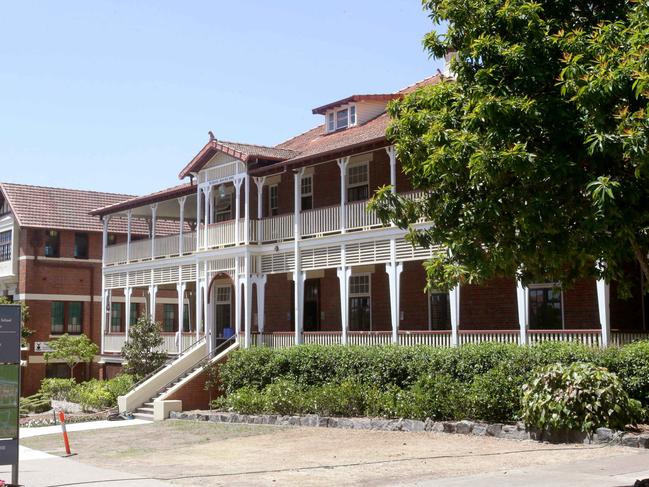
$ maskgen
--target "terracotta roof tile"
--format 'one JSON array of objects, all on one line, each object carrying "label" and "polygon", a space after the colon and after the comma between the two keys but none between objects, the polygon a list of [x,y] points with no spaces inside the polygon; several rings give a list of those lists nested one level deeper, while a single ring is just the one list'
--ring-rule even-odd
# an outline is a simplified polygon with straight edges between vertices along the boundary
[{"label": "terracotta roof tile", "polygon": [[104,206],[93,209],[89,214],[100,216],[127,210],[170,199],[188,195],[195,195],[197,190],[195,185],[191,183],[185,183],[161,190],[145,195],[132,197]]},{"label": "terracotta roof tile", "polygon": [[[7,200],[20,226],[27,227],[47,228],[99,232],[103,230],[102,224],[99,218],[91,216],[89,212],[96,207],[108,205],[131,198],[131,195],[95,192],[91,191],[34,186],[10,183],[0,183],[0,189]],[[125,227],[116,221],[111,231],[115,232],[126,231]]]}]

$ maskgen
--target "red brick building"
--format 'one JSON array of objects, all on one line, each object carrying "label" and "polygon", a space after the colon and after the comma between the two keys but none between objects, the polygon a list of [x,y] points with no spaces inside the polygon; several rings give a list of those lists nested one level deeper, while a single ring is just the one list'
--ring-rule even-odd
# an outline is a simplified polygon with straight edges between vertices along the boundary
[{"label": "red brick building", "polygon": [[[23,370],[22,394],[29,395],[37,391],[43,377],[67,377],[69,373],[67,365],[55,362],[46,363],[43,354],[47,349],[47,343],[64,333],[85,334],[100,345],[102,271],[102,224],[87,213],[93,208],[122,201],[132,197],[125,195],[0,183],[0,294],[17,301],[23,301],[29,306],[30,318],[27,326],[36,332],[29,338],[29,350],[22,353],[28,364]],[[99,375],[98,356],[90,368],[79,366],[75,372],[79,379]],[[109,229],[112,241],[123,241],[126,229],[118,220]],[[138,235],[144,231],[140,226]]]}]

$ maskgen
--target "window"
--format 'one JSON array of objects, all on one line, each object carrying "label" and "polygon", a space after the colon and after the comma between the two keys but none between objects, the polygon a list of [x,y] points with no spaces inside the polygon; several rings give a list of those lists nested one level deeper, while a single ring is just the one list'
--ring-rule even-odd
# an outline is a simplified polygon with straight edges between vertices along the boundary
[{"label": "window", "polygon": [[335,128],[334,123],[334,112],[332,111],[328,113],[327,118],[327,128],[329,132],[334,131]]},{"label": "window", "polygon": [[59,232],[55,230],[47,230],[46,233],[46,239],[45,243],[44,252],[45,257],[59,257],[59,243],[60,239],[59,236]]},{"label": "window", "polygon": [[107,246],[111,246],[116,244],[117,242],[117,235],[113,234],[109,234],[107,240]]},{"label": "window", "polygon": [[137,303],[131,303],[130,307],[130,311],[129,326],[135,324],[139,318],[140,317],[139,308],[139,304]]},{"label": "window", "polygon": [[340,129],[345,128],[348,126],[348,109],[344,109],[336,112],[336,129]]},{"label": "window", "polygon": [[51,302],[51,334],[62,334],[64,331],[64,302]]},{"label": "window", "polygon": [[232,218],[232,193],[226,194],[222,197],[217,196],[217,201],[215,211],[215,222],[221,222],[233,219]]},{"label": "window", "polygon": [[279,213],[278,194],[278,185],[269,186],[269,215],[274,216]]},{"label": "window", "polygon": [[530,286],[528,291],[529,295],[529,323],[530,329],[562,329],[563,325],[562,294],[560,289],[551,285],[543,286]]},{"label": "window", "polygon": [[122,324],[122,303],[111,303],[111,314],[110,331],[113,333],[119,333],[123,331]]},{"label": "window", "polygon": [[451,328],[450,317],[450,309],[449,294],[441,292],[430,292],[430,330],[447,330]]},{"label": "window", "polygon": [[88,233],[75,233],[74,257],[78,259],[88,259]]},{"label": "window", "polygon": [[217,336],[224,338],[228,338],[232,335],[231,320],[231,286],[218,286],[216,289],[216,313],[215,320],[216,324]]},{"label": "window", "polygon": [[301,210],[309,210],[313,208],[313,176],[306,176],[301,178]]},{"label": "window", "polygon": [[351,202],[367,200],[369,197],[369,171],[367,163],[350,166],[347,167],[347,201]]},{"label": "window", "polygon": [[350,312],[349,321],[350,331],[371,331],[371,313],[370,290],[370,275],[352,275],[350,278],[350,289],[349,308]]},{"label": "window", "polygon": [[2,215],[6,214],[10,212],[10,207],[8,201],[4,199],[0,199],[0,215]]},{"label": "window", "polygon": [[79,302],[51,302],[51,334],[61,334],[65,333],[74,334],[81,334],[83,326],[83,303]]},{"label": "window", "polygon": [[67,364],[63,363],[47,363],[46,365],[45,378],[70,378],[70,368]]},{"label": "window", "polygon": [[66,332],[70,334],[81,334],[82,330],[82,322],[83,304],[80,302],[68,302],[67,305],[67,328]]},{"label": "window", "polygon": [[12,254],[12,231],[10,230],[8,231],[0,232],[0,262],[7,261],[11,260]]},{"label": "window", "polygon": [[188,304],[184,304],[183,307],[183,332],[189,332],[190,330],[190,317],[189,313],[190,309]]},{"label": "window", "polygon": [[351,105],[349,109],[349,125],[352,126],[356,124],[356,109],[355,105]]},{"label": "window", "polygon": [[172,304],[164,304],[163,313],[163,332],[171,332],[175,331],[175,309],[176,305]]}]

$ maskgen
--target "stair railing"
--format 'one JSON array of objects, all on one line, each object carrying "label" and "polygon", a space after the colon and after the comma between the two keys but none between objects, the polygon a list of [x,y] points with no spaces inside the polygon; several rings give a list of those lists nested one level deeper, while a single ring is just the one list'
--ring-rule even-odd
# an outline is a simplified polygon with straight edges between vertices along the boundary
[{"label": "stair railing", "polygon": [[193,365],[179,374],[170,381],[165,385],[158,390],[160,391],[164,391],[184,376],[190,371],[196,370],[203,367],[208,363],[215,357],[228,348],[234,343],[236,342],[236,335],[234,335],[224,341],[217,346],[210,352]]},{"label": "stair railing", "polygon": [[198,344],[206,339],[205,335],[191,344],[186,348],[176,355],[172,357],[166,359],[162,365],[161,365],[153,371],[146,375],[133,385],[132,390],[136,389],[139,386],[148,380],[169,365],[173,362],[178,359]]}]

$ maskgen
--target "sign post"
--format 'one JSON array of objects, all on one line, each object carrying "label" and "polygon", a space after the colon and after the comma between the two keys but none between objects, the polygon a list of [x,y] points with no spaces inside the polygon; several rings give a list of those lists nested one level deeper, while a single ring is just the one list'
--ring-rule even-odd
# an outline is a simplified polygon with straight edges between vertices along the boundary
[{"label": "sign post", "polygon": [[19,304],[0,305],[0,465],[12,465],[12,485],[18,485],[19,449],[19,414],[20,378],[21,308]]}]

